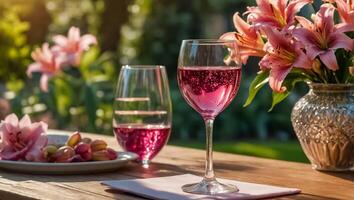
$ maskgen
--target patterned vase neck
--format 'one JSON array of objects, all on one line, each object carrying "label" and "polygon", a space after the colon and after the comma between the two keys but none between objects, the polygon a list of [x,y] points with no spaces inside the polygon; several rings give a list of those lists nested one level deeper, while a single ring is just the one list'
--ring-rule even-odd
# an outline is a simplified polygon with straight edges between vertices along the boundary
[{"label": "patterned vase neck", "polygon": [[327,84],[313,83],[309,83],[310,91],[311,92],[315,94],[320,94],[337,95],[354,95],[354,84]]}]

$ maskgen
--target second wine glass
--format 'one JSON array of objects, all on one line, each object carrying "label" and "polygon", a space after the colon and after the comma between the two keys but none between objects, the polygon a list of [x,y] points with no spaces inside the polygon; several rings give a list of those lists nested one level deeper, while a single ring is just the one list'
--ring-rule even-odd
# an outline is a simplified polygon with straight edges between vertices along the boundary
[{"label": "second wine glass", "polygon": [[168,82],[165,67],[163,66],[126,65],[122,67],[118,79],[114,108],[113,125],[115,135],[119,143],[124,150],[136,153],[139,157],[139,160],[146,168],[150,161],[162,148],[167,142],[171,132],[172,110]]},{"label": "second wine glass", "polygon": [[182,187],[183,191],[190,193],[201,194],[207,194],[228,193],[238,191],[236,186],[219,183],[216,179],[214,173],[212,155],[212,143],[213,125],[215,117],[220,113],[231,103],[237,92],[240,84],[241,74],[241,67],[240,60],[235,41],[215,40],[184,40],[181,47],[178,64],[178,82],[182,95],[189,105],[197,111],[203,117],[206,128],[206,164],[204,177],[201,182],[189,184]]}]

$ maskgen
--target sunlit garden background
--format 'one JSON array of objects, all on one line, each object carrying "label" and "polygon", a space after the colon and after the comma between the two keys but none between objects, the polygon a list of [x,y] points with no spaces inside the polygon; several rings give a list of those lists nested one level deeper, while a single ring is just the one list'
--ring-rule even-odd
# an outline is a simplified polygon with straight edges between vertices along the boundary
[{"label": "sunlit garden background", "polygon": [[[255,4],[254,0],[108,0],[0,0],[0,119],[13,111],[18,115],[28,114],[37,119],[46,121],[52,129],[78,130],[112,135],[112,108],[116,79],[121,66],[125,64],[159,64],[167,67],[173,104],[173,128],[169,144],[204,148],[204,126],[200,116],[183,100],[178,88],[176,78],[177,59],[182,39],[199,38],[218,38],[222,33],[233,30],[232,17],[235,11],[244,12],[247,6]],[[248,87],[258,68],[257,60],[251,59],[243,69],[243,78],[240,90],[234,102],[217,118],[215,126],[215,150],[220,151],[303,162],[307,161],[293,132],[290,120],[291,107],[307,90],[305,85],[299,85],[296,92],[268,113],[271,103],[271,92],[265,89],[260,92],[252,105],[242,108],[248,93]],[[71,26],[79,27],[82,33],[90,33],[97,37],[99,43],[83,55],[79,68],[81,73],[74,69],[67,71],[70,76],[60,74],[49,81],[49,92],[42,92],[39,87],[39,73],[31,79],[26,75],[27,66],[32,63],[31,52],[45,42],[50,42],[53,35],[66,33]]]}]

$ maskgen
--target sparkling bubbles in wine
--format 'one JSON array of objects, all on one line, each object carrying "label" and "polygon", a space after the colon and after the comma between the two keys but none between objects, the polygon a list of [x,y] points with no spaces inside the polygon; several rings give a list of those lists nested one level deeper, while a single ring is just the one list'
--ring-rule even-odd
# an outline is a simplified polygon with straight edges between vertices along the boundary
[{"label": "sparkling bubbles in wine", "polygon": [[135,124],[118,124],[120,125],[115,125],[114,129],[115,135],[118,141],[123,148],[128,151],[138,154],[140,161],[147,160],[151,160],[162,148],[168,140],[170,134],[170,130],[171,130],[170,126],[157,125]]},{"label": "sparkling bubbles in wine", "polygon": [[182,67],[178,67],[178,83],[183,96],[190,105],[206,119],[215,117],[229,105],[235,96],[238,90],[240,84],[241,76],[241,67],[227,67],[223,66],[209,67],[202,67],[184,66]]}]

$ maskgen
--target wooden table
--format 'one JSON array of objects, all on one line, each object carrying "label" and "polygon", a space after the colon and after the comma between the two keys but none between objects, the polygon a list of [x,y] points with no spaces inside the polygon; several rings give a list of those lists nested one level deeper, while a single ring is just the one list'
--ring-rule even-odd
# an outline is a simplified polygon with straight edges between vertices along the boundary
[{"label": "wooden table", "polygon": [[[139,197],[112,190],[107,187],[100,184],[100,181],[111,179],[121,179],[144,178],[174,175],[189,173],[202,175],[204,168],[204,151],[167,145],[154,160],[149,169],[144,169],[137,164],[133,163],[112,173],[83,175],[68,175],[64,176],[44,175],[32,175],[0,171],[0,199],[8,200],[11,199],[53,199],[57,200],[66,199],[71,199],[75,200],[82,199],[91,199],[95,200],[104,199],[123,199],[127,200],[136,199],[144,199]],[[249,182],[279,186],[300,188],[302,192],[301,194],[277,198],[281,199],[354,199],[354,172],[344,173],[325,173],[312,170],[310,165],[306,164],[266,159],[224,153],[214,152],[214,160],[217,176],[219,177]],[[99,135],[87,134],[86,136],[105,139],[113,148],[119,148],[113,137]],[[67,132],[50,131],[56,133],[67,134]]]}]

